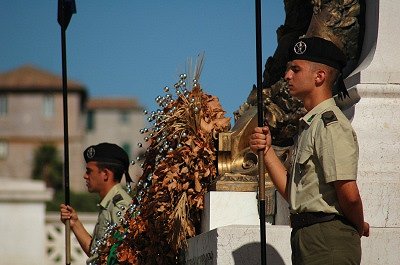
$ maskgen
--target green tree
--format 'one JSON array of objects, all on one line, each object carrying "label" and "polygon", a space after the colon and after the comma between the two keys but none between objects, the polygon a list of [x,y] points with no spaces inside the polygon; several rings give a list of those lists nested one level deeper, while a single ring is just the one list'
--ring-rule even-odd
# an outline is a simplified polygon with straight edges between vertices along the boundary
[{"label": "green tree", "polygon": [[56,147],[50,144],[42,144],[39,148],[35,150],[34,157],[34,163],[32,173],[32,178],[42,180],[46,183],[46,186],[52,188],[56,191],[63,191],[63,163],[60,158]]},{"label": "green tree", "polygon": [[[64,202],[63,177],[63,163],[56,147],[50,144],[44,144],[34,151],[34,163],[32,173],[32,178],[45,181],[47,187],[54,189],[54,195],[53,200],[46,202],[46,211],[59,211],[59,205]],[[99,201],[97,194],[92,194],[85,192],[76,192],[70,191],[70,203],[77,211],[92,212],[96,212],[98,209],[96,205]]]}]

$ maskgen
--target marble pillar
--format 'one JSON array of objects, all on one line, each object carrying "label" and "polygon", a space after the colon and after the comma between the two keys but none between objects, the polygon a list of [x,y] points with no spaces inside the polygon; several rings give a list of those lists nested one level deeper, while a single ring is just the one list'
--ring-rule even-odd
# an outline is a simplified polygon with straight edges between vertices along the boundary
[{"label": "marble pillar", "polygon": [[1,264],[16,265],[24,264],[41,265],[45,264],[45,235],[45,201],[50,200],[52,196],[51,190],[46,189],[43,181],[21,180],[13,180],[4,178],[0,178],[0,250]]}]

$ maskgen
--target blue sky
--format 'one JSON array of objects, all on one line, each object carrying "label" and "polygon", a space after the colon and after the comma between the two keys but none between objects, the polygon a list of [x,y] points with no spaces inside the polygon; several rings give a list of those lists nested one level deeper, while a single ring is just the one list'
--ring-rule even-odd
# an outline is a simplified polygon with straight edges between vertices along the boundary
[{"label": "blue sky", "polygon": [[[82,1],[76,0],[77,12],[72,18],[67,31],[67,48],[68,78],[78,81],[86,86],[90,97],[134,97],[149,111],[157,108],[154,98],[163,94],[163,87],[172,86],[178,80],[178,76],[185,71],[185,65],[188,58],[195,58],[200,53],[205,52],[205,63],[200,81],[204,91],[218,97],[228,116],[232,117],[232,113],[246,100],[252,86],[256,82],[255,21],[254,1],[242,0],[233,1],[223,0],[216,1],[206,0],[151,0],[145,1],[123,0],[88,0]],[[31,64],[45,70],[61,75],[61,52],[60,27],[57,22],[57,0],[28,1],[24,0],[2,0],[0,4],[0,71],[5,72],[27,64]],[[272,55],[276,47],[276,28],[284,22],[283,1],[270,0],[262,2],[263,66],[268,56]]]}]

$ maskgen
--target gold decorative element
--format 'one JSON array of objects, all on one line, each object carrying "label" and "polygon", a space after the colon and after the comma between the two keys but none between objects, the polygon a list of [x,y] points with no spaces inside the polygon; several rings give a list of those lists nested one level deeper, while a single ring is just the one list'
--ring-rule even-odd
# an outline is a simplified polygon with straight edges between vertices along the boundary
[{"label": "gold decorative element", "polygon": [[313,14],[306,35],[308,37],[314,36],[323,38],[331,41],[334,43],[345,52],[349,59],[356,59],[358,51],[357,47],[359,26],[358,23],[358,17],[360,14],[360,4],[358,0],[336,0],[330,1],[316,0],[312,0],[313,8]]},{"label": "gold decorative element", "polygon": [[248,142],[252,131],[257,124],[257,111],[256,107],[252,107],[238,120],[237,120],[235,125],[231,131],[219,134],[218,151],[218,174],[222,176],[228,173],[233,173],[245,175],[255,175],[257,172],[257,157],[254,153],[250,151]]}]

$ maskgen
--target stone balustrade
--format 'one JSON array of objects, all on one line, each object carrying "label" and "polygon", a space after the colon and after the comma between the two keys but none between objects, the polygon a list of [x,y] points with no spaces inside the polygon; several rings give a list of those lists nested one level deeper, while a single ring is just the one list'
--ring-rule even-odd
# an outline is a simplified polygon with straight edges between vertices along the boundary
[{"label": "stone balustrade", "polygon": [[[54,212],[46,214],[45,225],[46,240],[45,245],[45,265],[58,265],[65,264],[65,252],[66,254],[65,245],[65,228],[64,224],[60,220],[60,216],[58,212]],[[87,258],[86,254],[82,250],[75,236],[71,232],[71,265],[86,264],[85,262]],[[96,223],[97,217],[97,213],[79,213],[79,217],[82,222],[90,234],[92,232]]]}]

